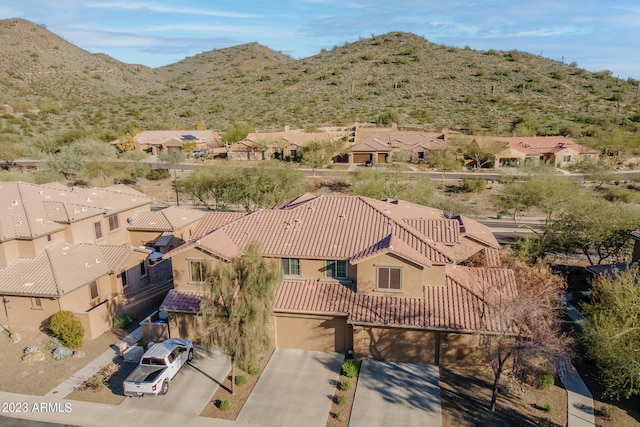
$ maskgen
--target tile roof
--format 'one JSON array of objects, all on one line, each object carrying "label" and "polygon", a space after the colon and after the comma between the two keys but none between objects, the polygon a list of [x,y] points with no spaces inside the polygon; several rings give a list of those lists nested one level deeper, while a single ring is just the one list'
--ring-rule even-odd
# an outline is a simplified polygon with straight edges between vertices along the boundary
[{"label": "tile roof", "polygon": [[35,258],[20,258],[8,267],[0,269],[0,292],[9,295],[19,295],[59,297],[103,276],[111,273],[121,266],[134,249],[128,246],[83,244],[75,245],[62,244],[48,248]]},{"label": "tile roof", "polygon": [[404,222],[402,213],[411,218],[439,215],[442,219],[442,212],[434,209],[411,204],[382,202],[355,196],[320,196],[298,203],[291,203],[283,208],[257,211],[220,227],[209,234],[199,237],[168,253],[167,256],[172,256],[190,247],[196,246],[225,259],[229,259],[242,252],[251,241],[261,242],[264,255],[276,257],[297,257],[311,259],[359,259],[369,252],[386,248],[423,265],[442,264],[454,261],[451,248],[424,235]]},{"label": "tile roof", "polygon": [[557,152],[569,148],[582,152],[593,151],[577,143],[572,140],[562,136],[536,136],[534,137],[495,137],[494,140],[507,143],[511,147],[526,154],[536,153],[540,154]]},{"label": "tile roof", "polygon": [[163,301],[160,306],[160,310],[172,312],[198,313],[200,310],[200,305],[202,300],[206,293],[202,291],[188,291],[171,289]]},{"label": "tile roof", "polygon": [[640,239],[640,229],[635,229],[637,230],[634,230],[629,233],[631,236],[632,237],[636,239]]},{"label": "tile roof", "polygon": [[239,219],[247,215],[246,212],[206,212],[198,224],[193,230],[192,237],[193,241],[199,239],[224,225]]},{"label": "tile roof", "polygon": [[409,219],[402,219],[405,223],[414,229],[437,242],[449,245],[459,243],[460,239],[460,225],[457,220],[447,218],[435,219],[419,219],[411,218]]},{"label": "tile roof", "polygon": [[460,223],[460,230],[463,236],[468,237],[479,242],[496,249],[500,248],[499,243],[488,227],[476,221],[461,215],[459,215],[454,218]]},{"label": "tile roof", "polygon": [[63,187],[58,184],[48,184],[40,185],[21,182],[0,182],[0,242],[17,238],[29,239],[34,238],[64,229],[66,224],[93,216],[112,214],[122,211],[150,204],[152,199],[139,192],[122,185],[113,186],[104,188],[93,188]]},{"label": "tile roof", "polygon": [[217,143],[221,142],[220,136],[215,132],[211,130],[157,130],[153,131],[144,131],[137,134],[134,138],[136,143],[150,145],[162,145],[166,142],[173,139],[174,140],[184,141],[193,140],[197,143]]},{"label": "tile roof", "polygon": [[182,208],[176,206],[172,206],[159,211],[147,212],[142,212],[132,219],[127,228],[131,230],[164,231],[175,231],[185,226],[200,220],[206,213],[199,210]]},{"label": "tile roof", "polygon": [[393,133],[380,133],[361,140],[351,148],[353,152],[368,152],[372,151],[387,152],[393,149],[399,149],[403,148],[413,150],[421,148],[424,149],[437,149],[445,144],[444,140],[439,138],[419,133],[407,132],[395,132]]}]

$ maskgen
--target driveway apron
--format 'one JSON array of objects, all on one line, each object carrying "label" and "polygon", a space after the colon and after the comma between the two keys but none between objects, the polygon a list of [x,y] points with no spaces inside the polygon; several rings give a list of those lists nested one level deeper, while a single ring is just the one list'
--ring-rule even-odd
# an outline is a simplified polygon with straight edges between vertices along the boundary
[{"label": "driveway apron", "polygon": [[407,427],[416,426],[425,427],[442,427],[441,403],[438,366],[430,365],[364,360],[361,367],[349,425],[351,427],[390,426]]},{"label": "driveway apron", "polygon": [[204,350],[196,349],[193,360],[184,366],[170,382],[168,394],[164,395],[127,398],[119,405],[137,409],[149,409],[198,416],[209,402],[209,400],[230,371],[230,362],[226,356],[218,352],[208,356]]},{"label": "driveway apron", "polygon": [[277,348],[237,418],[238,421],[274,426],[287,426],[324,427],[330,410],[333,396],[344,357],[342,354],[307,350]]}]

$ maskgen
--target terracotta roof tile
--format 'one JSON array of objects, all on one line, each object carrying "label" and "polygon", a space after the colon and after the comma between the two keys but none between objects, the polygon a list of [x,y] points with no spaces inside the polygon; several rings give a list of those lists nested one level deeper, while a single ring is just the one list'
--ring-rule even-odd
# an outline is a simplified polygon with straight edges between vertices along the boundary
[{"label": "terracotta roof tile", "polygon": [[200,220],[205,214],[203,211],[172,206],[159,211],[147,212],[142,212],[132,219],[127,228],[131,230],[175,231],[185,226]]},{"label": "terracotta roof tile", "polygon": [[499,243],[491,231],[487,226],[476,221],[461,215],[460,215],[455,217],[455,218],[460,224],[462,235],[477,241],[492,248],[499,249],[500,247]]},{"label": "terracotta roof tile", "polygon": [[88,244],[74,245],[62,244],[48,248],[35,258],[20,258],[8,267],[0,269],[0,292],[8,294],[58,297],[92,281],[111,273],[121,265],[134,250],[127,246],[96,245]]},{"label": "terracotta roof tile", "polygon": [[193,230],[192,239],[195,240],[199,239],[224,225],[239,219],[247,215],[245,212],[206,212],[198,224]]},{"label": "terracotta roof tile", "polygon": [[449,245],[459,243],[460,237],[460,224],[456,220],[444,218],[440,219],[415,219],[403,219],[404,222],[412,228],[418,231],[424,235],[437,242]]}]

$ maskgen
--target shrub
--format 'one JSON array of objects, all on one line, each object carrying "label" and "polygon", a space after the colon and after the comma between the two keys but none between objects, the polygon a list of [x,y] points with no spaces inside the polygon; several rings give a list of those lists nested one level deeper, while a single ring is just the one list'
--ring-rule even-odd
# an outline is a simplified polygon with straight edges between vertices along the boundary
[{"label": "shrub", "polygon": [[358,362],[352,359],[347,359],[349,360],[345,360],[342,364],[342,374],[349,378],[356,378],[359,372],[360,366]]},{"label": "shrub", "polygon": [[545,404],[542,409],[546,412],[549,413],[551,413],[553,410],[553,408],[551,404]]},{"label": "shrub", "polygon": [[133,322],[133,320],[131,316],[125,313],[117,315],[116,315],[113,320],[113,325],[115,328],[122,329],[127,329]]},{"label": "shrub", "polygon": [[607,421],[614,422],[617,415],[618,408],[615,406],[607,404],[604,404],[599,411],[602,417],[606,419]]},{"label": "shrub", "polygon": [[239,375],[235,377],[235,384],[241,386],[239,385],[243,385],[247,383],[247,379],[246,377],[242,375]]},{"label": "shrub", "polygon": [[260,374],[261,369],[259,366],[249,366],[247,370],[247,372],[251,375],[257,375],[259,372]]},{"label": "shrub", "polygon": [[88,380],[85,383],[86,388],[93,389],[91,390],[98,391],[104,388],[104,382],[99,379],[95,377],[93,377]]},{"label": "shrub", "polygon": [[543,390],[547,389],[554,385],[554,376],[547,373],[541,373],[538,377],[538,389]]},{"label": "shrub", "polygon": [[346,380],[340,380],[338,383],[338,389],[342,391],[345,391],[350,389],[351,387],[351,383],[350,381],[345,379]]},{"label": "shrub", "polygon": [[231,408],[231,404],[228,400],[224,400],[219,402],[218,407],[221,410],[225,411],[230,409]]},{"label": "shrub", "polygon": [[73,355],[73,353],[69,348],[65,347],[59,347],[55,349],[54,349],[52,353],[54,359],[57,360],[61,360],[67,357],[69,357]]},{"label": "shrub", "polygon": [[54,349],[62,346],[62,344],[58,338],[52,337],[51,337],[47,344],[47,347],[51,349]]},{"label": "shrub", "polygon": [[347,396],[343,395],[337,395],[335,398],[335,403],[339,405],[343,405],[346,404],[348,399]]},{"label": "shrub", "polygon": [[24,355],[27,355],[33,353],[40,350],[39,349],[37,346],[28,346],[30,347],[26,347],[23,351]]},{"label": "shrub", "polygon": [[166,179],[170,177],[170,173],[168,169],[152,169],[147,173],[146,178],[149,180],[161,180]]},{"label": "shrub", "polygon": [[70,348],[77,348],[81,346],[84,335],[84,329],[79,319],[70,311],[61,311],[51,316],[49,323],[49,329],[54,337],[58,338],[63,345]]}]

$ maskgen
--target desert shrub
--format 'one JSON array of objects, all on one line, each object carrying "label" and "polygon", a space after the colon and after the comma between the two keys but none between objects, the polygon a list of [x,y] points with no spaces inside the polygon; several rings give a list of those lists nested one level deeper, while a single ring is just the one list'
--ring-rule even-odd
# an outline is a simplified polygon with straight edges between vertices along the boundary
[{"label": "desert shrub", "polygon": [[149,180],[161,180],[166,179],[170,177],[170,173],[168,169],[152,169],[147,173],[146,178]]},{"label": "desert shrub", "polygon": [[358,362],[352,359],[348,359],[343,362],[341,367],[343,375],[344,375],[349,378],[356,378],[359,372],[360,366]]},{"label": "desert shrub", "polygon": [[228,400],[224,400],[219,402],[218,407],[221,410],[225,411],[230,409],[231,408],[231,404]]},{"label": "desert shrub", "polygon": [[54,349],[52,353],[54,359],[57,360],[61,360],[65,358],[69,357],[73,355],[73,353],[69,348],[65,347],[59,347],[55,349]]},{"label": "desert shrub", "polygon": [[351,387],[351,383],[350,381],[345,379],[346,380],[340,380],[338,383],[338,389],[342,390],[343,391],[349,390]]},{"label": "desert shrub", "polygon": [[335,403],[339,405],[343,405],[346,404],[348,399],[347,396],[343,395],[337,395],[335,398]]},{"label": "desert shrub", "polygon": [[553,375],[546,373],[541,373],[538,377],[538,389],[543,390],[547,389],[554,385],[555,380]]},{"label": "desert shrub", "polygon": [[612,187],[607,189],[604,195],[605,199],[611,202],[616,202],[631,203],[633,200],[633,193],[624,188]]},{"label": "desert shrub", "polygon": [[258,366],[249,366],[247,370],[247,372],[251,375],[257,375],[261,370],[262,369]]},{"label": "desert shrub", "polygon": [[70,348],[77,348],[81,346],[84,335],[84,329],[79,319],[70,311],[60,311],[51,316],[49,323],[49,329],[52,335],[60,340],[63,345]]},{"label": "desert shrub", "polygon": [[486,187],[486,180],[481,178],[464,178],[460,187],[461,191],[466,192],[470,192],[477,193],[484,190]]},{"label": "desert shrub", "polygon": [[113,320],[113,326],[116,328],[121,329],[125,329],[129,327],[133,323],[133,319],[132,318],[129,314],[124,313],[122,314],[116,315]]},{"label": "desert shrub", "polygon": [[23,351],[24,355],[27,355],[33,353],[40,350],[39,349],[37,346],[27,346]]},{"label": "desert shrub", "polygon": [[545,404],[542,409],[546,412],[549,413],[551,413],[553,410],[553,408],[551,404]]},{"label": "desert shrub", "polygon": [[606,404],[604,404],[599,411],[601,416],[610,422],[614,422],[616,418],[618,409],[617,407],[612,405]]},{"label": "desert shrub", "polygon": [[104,384],[103,381],[95,377],[91,378],[85,382],[85,386],[87,389],[91,389],[95,391],[98,391],[104,388]]},{"label": "desert shrub", "polygon": [[55,337],[51,337],[47,344],[47,347],[51,349],[54,349],[62,346],[62,344],[59,339]]},{"label": "desert shrub", "polygon": [[246,377],[242,375],[239,375],[235,377],[235,384],[241,386],[239,385],[243,385],[247,383],[247,379]]}]

